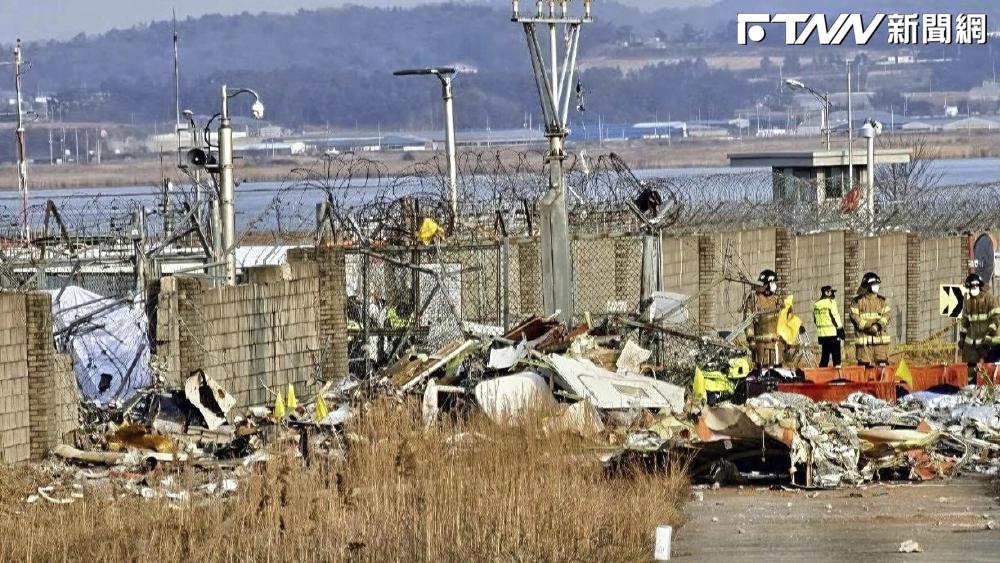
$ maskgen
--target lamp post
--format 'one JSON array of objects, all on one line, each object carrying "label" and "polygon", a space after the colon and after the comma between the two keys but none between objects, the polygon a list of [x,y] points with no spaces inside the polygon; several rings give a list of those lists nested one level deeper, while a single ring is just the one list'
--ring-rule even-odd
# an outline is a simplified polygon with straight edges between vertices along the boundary
[{"label": "lamp post", "polygon": [[[581,26],[592,21],[592,0],[583,0],[583,14],[570,14],[568,0],[537,0],[533,14],[527,15],[520,8],[520,0],[512,0],[512,21],[523,25],[545,125],[545,136],[549,139],[550,149],[546,159],[549,174],[548,191],[540,201],[541,221],[541,253],[544,309],[548,315],[559,313],[561,320],[572,323],[574,312],[571,254],[564,169],[565,154],[565,140],[569,133],[567,121],[576,65]],[[548,29],[549,53],[543,53],[536,31],[537,25]],[[564,46],[563,61],[559,56],[560,43]],[[557,33],[561,27],[563,34]]]},{"label": "lamp post", "polygon": [[875,138],[880,135],[883,127],[881,123],[870,118],[862,126],[859,135],[866,140],[867,158],[867,164],[865,206],[865,210],[867,217],[869,235],[874,235],[875,219],[874,194],[875,184],[874,180],[875,164]]},{"label": "lamp post", "polygon": [[426,75],[435,76],[440,80],[444,105],[445,123],[445,136],[448,170],[448,186],[450,202],[453,217],[457,222],[458,214],[458,201],[456,142],[453,103],[452,81],[456,73],[454,68],[438,67],[440,68],[408,69],[394,72],[394,76],[422,76]]},{"label": "lamp post", "polygon": [[791,79],[786,79],[783,84],[794,90],[802,90],[812,95],[822,103],[821,120],[821,129],[825,134],[826,149],[829,150],[831,146],[830,112],[831,106],[828,93],[821,93],[811,88],[799,80]]},{"label": "lamp post", "polygon": [[250,89],[243,88],[232,91],[228,90],[226,85],[222,86],[220,125],[218,132],[220,201],[220,211],[222,226],[222,246],[225,255],[226,273],[226,285],[235,285],[236,281],[235,247],[236,243],[235,208],[235,184],[233,172],[233,136],[229,112],[229,100],[238,95],[245,93],[252,95],[254,99],[251,109],[253,117],[257,119],[263,119],[264,107],[257,93]]}]

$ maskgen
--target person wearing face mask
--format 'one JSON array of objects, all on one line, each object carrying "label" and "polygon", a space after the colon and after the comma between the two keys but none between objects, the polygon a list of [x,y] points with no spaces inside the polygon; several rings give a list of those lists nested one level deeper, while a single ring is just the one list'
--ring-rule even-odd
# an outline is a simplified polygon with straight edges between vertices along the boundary
[{"label": "person wearing face mask", "polygon": [[779,294],[777,273],[772,270],[763,270],[758,279],[759,284],[747,295],[743,308],[744,320],[748,322],[745,333],[754,363],[759,368],[770,368],[779,367],[783,364],[787,344],[778,335],[779,313],[785,298]]},{"label": "person wearing face mask", "polygon": [[864,274],[857,296],[853,299],[850,310],[850,317],[856,333],[855,346],[857,363],[867,367],[878,366],[883,367],[888,364],[888,357],[890,338],[888,331],[891,309],[885,298],[880,294],[881,280],[877,274],[871,272]]},{"label": "person wearing face mask", "polygon": [[841,342],[845,337],[844,330],[836,299],[836,290],[829,286],[824,286],[821,290],[821,298],[813,305],[813,316],[819,343],[821,347],[821,356],[820,367],[828,367],[832,359],[833,367],[841,368]]},{"label": "person wearing face mask", "polygon": [[968,291],[968,297],[965,303],[961,322],[959,343],[963,358],[969,368],[968,375],[970,384],[975,384],[976,367],[979,363],[988,361],[994,348],[997,344],[997,330],[1000,325],[1000,306],[992,293],[985,289],[982,278],[977,274],[973,273],[966,278],[964,285]]}]

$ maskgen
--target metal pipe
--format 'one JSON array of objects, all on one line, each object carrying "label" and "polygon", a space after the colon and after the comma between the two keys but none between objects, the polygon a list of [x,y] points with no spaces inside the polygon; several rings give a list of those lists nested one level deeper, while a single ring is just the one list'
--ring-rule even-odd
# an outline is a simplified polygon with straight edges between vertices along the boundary
[{"label": "metal pipe", "polygon": [[849,59],[846,60],[847,78],[847,104],[848,134],[848,191],[854,187],[853,145],[853,113],[851,89],[851,64]]},{"label": "metal pipe", "polygon": [[866,210],[868,217],[868,230],[870,235],[874,235],[875,220],[874,197],[874,192],[875,184],[874,180],[875,162],[875,132],[873,131],[867,138],[867,171],[866,178],[867,182],[866,199]]},{"label": "metal pipe", "polygon": [[229,115],[227,86],[222,85],[222,102],[221,121],[218,133],[220,192],[221,246],[225,254],[225,277],[227,285],[236,285],[235,244],[235,183],[233,173],[233,155],[231,122]]},{"label": "metal pipe", "polygon": [[458,187],[457,170],[456,137],[454,116],[452,82],[452,74],[438,74],[442,87],[443,98],[445,107],[445,135],[448,166],[448,185],[451,209],[455,222],[459,218],[458,204]]},{"label": "metal pipe", "polygon": [[825,130],[826,144],[826,149],[831,150],[831,124],[830,122],[831,104],[829,100],[829,93],[825,93],[822,98],[824,104],[823,109],[824,110],[823,117],[823,126]]}]

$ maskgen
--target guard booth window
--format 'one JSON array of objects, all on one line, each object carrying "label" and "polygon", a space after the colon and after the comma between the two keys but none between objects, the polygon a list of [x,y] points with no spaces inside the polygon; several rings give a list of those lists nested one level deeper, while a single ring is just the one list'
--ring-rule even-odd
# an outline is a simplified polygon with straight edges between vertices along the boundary
[{"label": "guard booth window", "polygon": [[846,194],[846,183],[847,175],[844,167],[828,167],[825,171],[825,199],[840,199]]}]

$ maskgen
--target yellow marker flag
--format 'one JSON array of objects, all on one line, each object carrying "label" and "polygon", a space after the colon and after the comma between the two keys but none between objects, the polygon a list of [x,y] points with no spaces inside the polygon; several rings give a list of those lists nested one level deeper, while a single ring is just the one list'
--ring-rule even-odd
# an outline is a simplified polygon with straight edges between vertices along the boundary
[{"label": "yellow marker flag", "polygon": [[272,415],[275,420],[283,420],[286,416],[286,411],[285,404],[280,394],[277,394],[273,410]]},{"label": "yellow marker flag", "polygon": [[317,422],[324,420],[329,414],[329,410],[324,398],[321,394],[317,399],[316,403],[315,420]]},{"label": "yellow marker flag", "polygon": [[912,387],[913,383],[912,375],[905,360],[906,359],[901,359],[900,362],[895,371],[895,374],[898,379],[906,383]]},{"label": "yellow marker flag", "polygon": [[295,410],[298,406],[297,398],[295,392],[294,386],[289,382],[287,389],[285,402],[285,406],[290,410]]},{"label": "yellow marker flag", "polygon": [[696,367],[693,383],[693,394],[696,399],[707,400],[707,396],[704,373],[698,368]]}]

